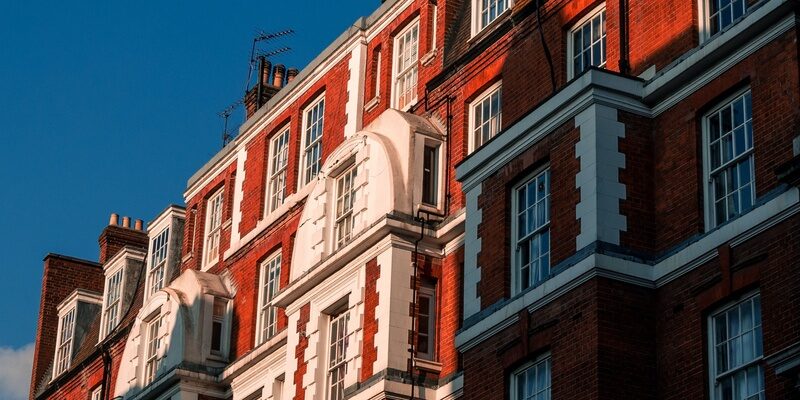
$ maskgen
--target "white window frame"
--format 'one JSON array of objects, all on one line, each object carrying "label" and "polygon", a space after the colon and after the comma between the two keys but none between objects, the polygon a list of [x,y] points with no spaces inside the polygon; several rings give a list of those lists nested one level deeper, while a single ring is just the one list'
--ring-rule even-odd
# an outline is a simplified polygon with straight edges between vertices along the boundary
[{"label": "white window frame", "polygon": [[[576,73],[574,64],[575,54],[574,34],[585,26],[590,26],[590,30],[593,30],[592,25],[592,21],[597,17],[606,12],[606,4],[602,3],[577,22],[573,26],[569,31],[567,41],[567,79],[569,80],[575,77]],[[601,16],[601,36],[598,44],[596,40],[589,44],[591,49],[596,44],[601,45],[601,53],[602,63],[596,65],[592,63],[588,66],[584,67],[584,71],[591,66],[603,68],[607,65],[607,31],[605,27],[607,23],[607,15]]]},{"label": "white window frame", "polygon": [[[511,400],[524,399],[538,400],[551,399],[550,393],[552,384],[552,362],[550,354],[546,354],[539,357],[533,361],[525,364],[513,371],[511,375],[509,392]],[[526,380],[528,372],[533,372],[537,381],[540,372],[546,372],[546,387],[542,388],[536,386],[537,393],[531,398],[531,394],[525,393],[520,394],[518,390],[519,381],[523,376]],[[539,368],[545,368],[542,370]]]},{"label": "white window frame", "polygon": [[472,2],[471,11],[472,9],[471,37],[474,37],[486,29],[492,26],[495,22],[500,20],[510,13],[514,6],[515,0],[486,0],[489,2],[496,2],[504,1],[507,7],[501,12],[497,13],[494,19],[489,20],[484,25],[481,17],[483,11],[482,4],[484,0],[471,0]]},{"label": "white window frame", "polygon": [[[101,324],[101,332],[100,341],[107,336],[119,325],[122,311],[122,305],[124,298],[124,291],[126,283],[126,276],[124,267],[126,263],[124,257],[118,264],[108,269],[105,274],[106,275],[103,300]],[[112,290],[112,285],[118,285],[116,296],[112,301],[111,295],[116,294]]]},{"label": "white window frame", "polygon": [[[419,83],[420,35],[420,25],[419,16],[412,21],[396,35],[393,40],[392,75],[392,90],[391,103],[393,108],[403,111],[407,111],[417,103],[418,99],[417,87]],[[400,64],[400,48],[401,41],[405,43],[410,43],[413,37],[413,33],[416,29],[416,37],[413,45],[416,47],[412,54],[416,54],[416,57],[408,60],[408,65],[404,65],[401,70]],[[400,96],[406,92],[401,89],[401,78],[403,78],[402,87],[405,87],[406,79],[413,77],[413,83],[410,90],[411,99],[406,99],[401,105]],[[404,43],[404,49],[409,47]]]},{"label": "white window frame", "polygon": [[[301,135],[301,162],[299,166],[299,183],[298,187],[303,187],[308,184],[319,174],[322,164],[322,141],[324,137],[325,123],[325,111],[326,107],[325,100],[325,93],[323,93],[302,110],[303,115]],[[318,106],[322,109],[317,111],[319,118],[313,122],[313,127],[319,127],[319,134],[310,144],[307,137],[312,128],[309,114],[312,114]],[[314,155],[314,147],[319,145],[318,151],[315,157],[316,170],[307,168],[309,156],[309,151]]]},{"label": "white window frame", "polygon": [[[441,144],[437,142],[427,141],[423,144],[422,163],[422,176],[420,180],[422,187],[420,194],[421,207],[431,207],[437,210],[441,202],[441,198],[440,194],[442,182],[441,149]],[[426,153],[429,148],[434,150],[434,158],[431,172],[429,174],[431,181],[431,194],[433,197],[430,202],[424,197],[426,184],[425,178],[426,174],[425,170],[426,158],[427,160]]]},{"label": "white window frame", "polygon": [[[435,361],[436,357],[437,323],[437,305],[436,286],[432,284],[422,284],[418,293],[418,298],[427,298],[429,303],[427,310],[422,310],[421,305],[417,315],[417,321],[418,327],[422,325],[422,320],[420,316],[425,312],[427,316],[427,325],[428,331],[426,343],[428,350],[427,352],[421,352],[419,349],[420,338],[421,334],[419,329],[417,329],[417,345],[415,357],[430,361]],[[418,300],[418,305],[421,303]]]},{"label": "white window frame", "polygon": [[[746,294],[718,309],[707,317],[707,334],[709,369],[708,374],[709,383],[710,399],[715,400],[722,399],[720,391],[721,389],[720,380],[732,378],[740,372],[744,371],[746,377],[745,382],[751,377],[747,375],[747,370],[756,367],[761,386],[761,394],[760,399],[764,399],[764,393],[765,387],[764,383],[765,373],[763,363],[763,332],[761,318],[760,294],[757,290]],[[733,310],[737,310],[739,333],[732,339],[727,331],[723,341],[729,361],[730,348],[728,344],[735,339],[743,352],[744,348],[745,334],[752,334],[753,358],[747,361],[742,360],[741,364],[721,372],[718,371],[718,361],[716,351],[718,345],[717,340],[717,329],[716,318],[727,314]],[[751,307],[751,321],[752,329],[742,332],[742,321],[741,306],[746,304]],[[758,307],[758,321],[756,321],[755,307]],[[729,327],[729,322],[726,315],[726,331]]]},{"label": "white window frame", "polygon": [[719,33],[736,24],[738,20],[739,20],[745,16],[749,10],[747,0],[741,0],[744,7],[744,11],[740,17],[732,18],[730,23],[724,27],[722,27],[716,32],[711,32],[711,1],[715,0],[698,0],[697,2],[699,21],[699,27],[700,42],[701,44],[708,40]]},{"label": "white window frame", "polygon": [[[469,123],[468,146],[469,153],[472,153],[494,137],[502,130],[502,81],[498,81],[485,90],[474,100],[469,105]],[[487,101],[491,111],[491,99],[496,93],[498,96],[498,112],[496,116],[490,114],[490,120],[495,120],[490,125],[490,131],[494,130],[486,141],[482,141],[478,146],[476,142],[476,132],[477,127],[476,123],[477,111],[478,106],[483,107]],[[481,127],[487,122],[482,120]]]},{"label": "white window frame", "polygon": [[[206,318],[208,318],[206,327],[208,334],[206,343],[208,344],[208,357],[215,360],[223,361],[227,361],[228,355],[230,348],[231,324],[231,317],[233,314],[233,300],[223,297],[207,295]],[[214,350],[212,346],[214,342],[214,323],[220,323],[219,350]],[[222,311],[222,315],[218,317],[214,315],[214,304],[219,301],[223,306]]]},{"label": "white window frame", "polygon": [[[546,166],[537,170],[522,180],[520,184],[514,186],[511,195],[512,209],[511,239],[512,269],[511,273],[512,295],[515,295],[531,287],[537,286],[548,279],[550,271],[550,251],[552,247],[550,235],[550,197],[551,193],[550,172],[550,167]],[[536,182],[539,178],[543,178],[546,185],[547,192],[543,200],[543,204],[546,221],[533,231],[528,233],[525,239],[518,237],[519,233],[518,226],[518,215],[520,211],[520,206],[518,203],[518,191],[526,186],[530,183]],[[520,257],[519,243],[523,240],[540,240],[546,232],[547,236],[548,247],[546,252],[539,251],[539,259],[547,254],[547,266],[545,267],[546,275],[539,280],[534,280],[526,287],[522,289],[522,267]],[[533,278],[533,270],[528,271],[529,280]],[[539,200],[534,207],[538,210]],[[531,207],[526,206],[526,210]]]},{"label": "white window frame", "polygon": [[291,139],[289,124],[279,130],[277,134],[270,140],[269,150],[267,188],[267,198],[265,210],[265,214],[269,214],[277,209],[284,203],[287,193],[289,149],[289,142]]},{"label": "white window frame", "polygon": [[99,385],[92,391],[91,396],[91,400],[101,400],[102,389],[102,385]]},{"label": "white window frame", "polygon": [[383,47],[378,47],[375,62],[375,67],[374,65],[375,71],[374,81],[375,87],[374,98],[379,98],[381,93],[381,71],[382,65],[383,59],[382,61]]},{"label": "white window frame", "polygon": [[358,174],[358,165],[353,164],[336,177],[334,183],[335,186],[334,191],[335,198],[334,205],[333,244],[336,249],[342,247],[352,239],[354,228],[354,206],[358,190],[356,182]]},{"label": "white window frame", "polygon": [[54,379],[69,369],[71,365],[73,348],[75,336],[75,329],[77,314],[77,305],[75,304],[65,310],[59,318],[57,333],[57,340],[53,374],[52,378]]},{"label": "white window frame", "polygon": [[142,381],[145,386],[153,382],[156,376],[163,357],[162,351],[163,337],[162,331],[163,319],[160,314],[156,314],[149,319],[145,324],[144,358],[145,364],[143,370],[143,377]]},{"label": "white window frame", "polygon": [[337,314],[330,315],[327,327],[328,340],[326,341],[327,349],[326,378],[326,398],[329,400],[343,400],[344,382],[347,372],[347,352],[349,345],[349,323],[350,317],[348,308]]},{"label": "white window frame", "polygon": [[169,225],[159,231],[157,235],[150,240],[150,256],[146,282],[146,293],[148,298],[165,286],[166,280],[167,264],[170,248],[169,244],[171,236],[170,227]]},{"label": "white window frame", "polygon": [[[749,87],[732,95],[721,101],[710,111],[702,116],[702,152],[703,160],[705,225],[707,231],[736,218],[754,208],[756,199],[756,184],[754,150],[755,133],[752,124],[752,101],[750,101],[750,119],[745,118],[748,110],[744,110],[744,121],[743,126],[746,146],[748,141],[747,132],[748,120],[750,127],[750,147],[741,154],[736,156],[734,147],[732,151],[733,156],[727,163],[723,162],[720,166],[712,171],[711,161],[710,122],[712,117],[741,99],[747,108],[747,95],[752,99],[752,93]],[[751,181],[751,195],[749,208],[743,208],[740,197],[740,209],[724,221],[717,221],[715,204],[717,200],[713,178],[721,172],[732,168],[738,172],[738,164],[749,158]],[[732,146],[735,146],[735,126],[731,131]],[[740,185],[737,189],[735,195],[739,195],[742,187],[747,185]],[[725,134],[720,129],[720,142]],[[733,119],[733,110],[730,115]]]},{"label": "white window frame", "polygon": [[279,290],[282,258],[282,252],[279,250],[272,254],[260,264],[259,280],[258,309],[257,319],[256,346],[262,344],[277,333],[277,320],[278,308],[272,305],[272,301]]},{"label": "white window frame", "polygon": [[221,242],[222,221],[224,210],[224,187],[221,187],[206,200],[205,213],[204,238],[203,255],[203,271],[207,270],[213,266],[218,262]]},{"label": "white window frame", "polygon": [[437,49],[437,36],[439,27],[438,14],[439,9],[438,8],[438,4],[434,3],[431,7],[431,15],[432,13],[431,20],[432,18],[431,25],[432,30],[431,37],[431,43],[430,52],[431,52]]}]

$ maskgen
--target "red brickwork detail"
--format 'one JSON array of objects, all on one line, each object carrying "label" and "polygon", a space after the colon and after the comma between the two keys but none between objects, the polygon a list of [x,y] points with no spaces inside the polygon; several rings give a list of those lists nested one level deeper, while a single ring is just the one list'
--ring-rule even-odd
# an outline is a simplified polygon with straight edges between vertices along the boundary
[{"label": "red brickwork detail", "polygon": [[445,257],[442,261],[441,273],[438,279],[438,318],[437,335],[438,361],[442,364],[441,377],[445,377],[455,373],[461,369],[459,353],[455,346],[455,340],[456,332],[461,328],[463,300],[462,294],[463,288],[463,274],[464,252],[462,247]]},{"label": "red brickwork detail", "polygon": [[296,331],[299,335],[299,341],[295,349],[295,358],[297,361],[297,368],[294,374],[293,382],[295,386],[295,394],[293,398],[295,400],[303,400],[305,397],[305,389],[303,385],[303,377],[307,371],[308,363],[304,358],[305,356],[305,351],[308,347],[309,341],[306,335],[306,328],[310,318],[310,304],[307,303],[301,307],[299,319],[297,324]]},{"label": "red brickwork detail", "polygon": [[379,303],[379,295],[377,291],[377,281],[380,276],[380,267],[377,262],[377,259],[374,258],[366,263],[366,281],[365,288],[363,333],[362,366],[360,377],[361,382],[366,381],[373,373],[373,365],[377,358],[378,349],[375,345],[375,336],[378,331],[378,319],[376,315],[376,309]]},{"label": "red brickwork detail", "polygon": [[625,125],[625,137],[618,140],[619,151],[625,155],[625,168],[619,170],[619,181],[626,186],[626,198],[620,201],[620,214],[626,217],[627,230],[620,232],[620,244],[624,247],[651,254],[654,250],[654,238],[655,232],[653,209],[653,186],[652,129],[652,120],[626,112],[618,111],[618,121]]}]

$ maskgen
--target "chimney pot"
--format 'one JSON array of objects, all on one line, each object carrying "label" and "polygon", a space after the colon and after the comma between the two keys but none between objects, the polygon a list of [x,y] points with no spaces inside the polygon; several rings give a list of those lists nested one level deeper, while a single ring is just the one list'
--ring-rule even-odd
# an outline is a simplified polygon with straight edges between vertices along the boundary
[{"label": "chimney pot", "polygon": [[289,68],[286,73],[287,75],[287,83],[289,83],[293,81],[296,77],[298,75],[299,71],[297,68]]},{"label": "chimney pot", "polygon": [[116,226],[119,224],[119,215],[115,213],[110,214],[109,225]]},{"label": "chimney pot", "polygon": [[140,231],[144,230],[143,229],[143,221],[140,219],[136,219],[134,229]]},{"label": "chimney pot", "polygon": [[262,59],[261,74],[261,83],[265,86],[270,84],[270,74],[272,67],[272,66],[271,62],[265,59]]},{"label": "chimney pot", "polygon": [[122,227],[126,228],[130,228],[130,217],[126,216],[124,216],[122,220]]},{"label": "chimney pot", "polygon": [[283,86],[284,75],[286,70],[284,65],[280,64],[279,64],[274,67],[273,82],[273,86],[280,88]]}]

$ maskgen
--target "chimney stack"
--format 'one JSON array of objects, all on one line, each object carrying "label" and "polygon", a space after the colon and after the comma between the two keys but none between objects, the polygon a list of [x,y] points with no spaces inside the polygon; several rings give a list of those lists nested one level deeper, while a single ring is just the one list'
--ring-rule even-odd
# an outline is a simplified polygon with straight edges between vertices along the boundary
[{"label": "chimney stack", "polygon": [[287,83],[291,83],[296,77],[298,75],[299,71],[297,68],[289,68],[287,71]]},{"label": "chimney stack", "polygon": [[273,86],[280,88],[283,86],[283,83],[285,71],[285,66],[281,64],[277,64],[274,68],[273,81]]},{"label": "chimney stack", "polygon": [[131,218],[126,216],[122,218],[122,226],[119,225],[119,215],[113,212],[109,219],[109,224],[102,232],[98,240],[100,250],[99,263],[103,264],[108,260],[115,256],[122,248],[127,246],[137,248],[142,250],[146,250],[148,242],[147,234],[143,230],[143,222],[138,218],[135,223],[135,229],[131,229]]},{"label": "chimney stack", "polygon": [[272,63],[264,58],[261,58],[260,77],[260,81],[263,86],[266,86],[270,84],[270,74],[272,67]]}]

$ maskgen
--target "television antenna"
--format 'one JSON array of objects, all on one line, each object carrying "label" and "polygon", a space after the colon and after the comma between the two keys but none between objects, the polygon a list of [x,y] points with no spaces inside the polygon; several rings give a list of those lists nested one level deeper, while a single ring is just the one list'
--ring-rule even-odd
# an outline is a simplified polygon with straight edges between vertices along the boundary
[{"label": "television antenna", "polygon": [[228,125],[229,118],[238,107],[243,104],[243,99],[238,99],[220,112],[218,114],[223,120],[222,146],[223,148],[233,139],[233,135],[229,132]]}]

